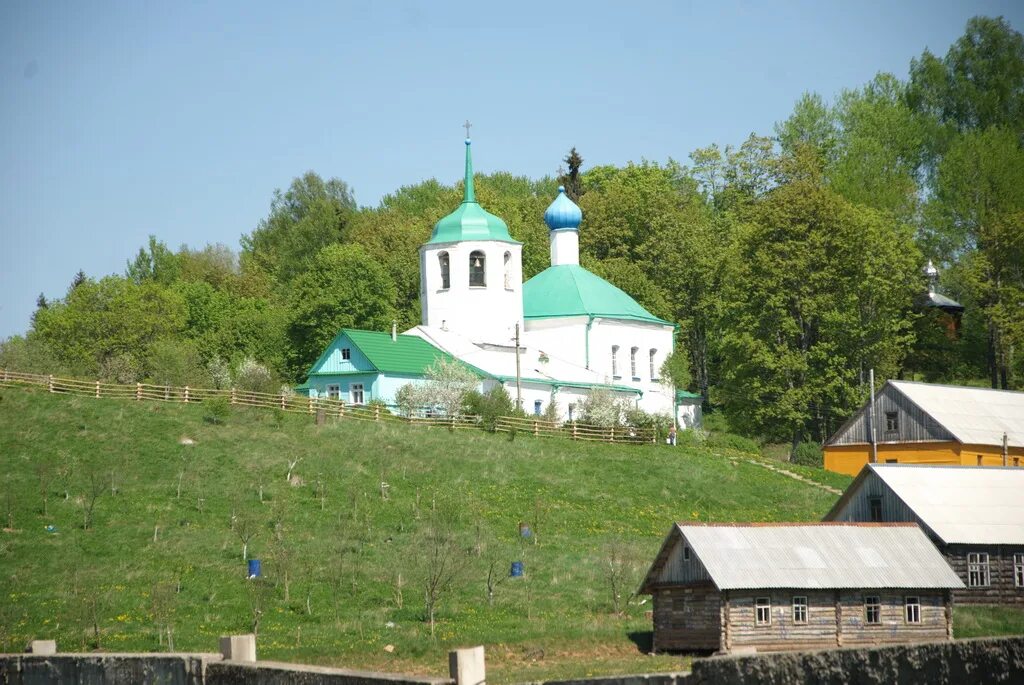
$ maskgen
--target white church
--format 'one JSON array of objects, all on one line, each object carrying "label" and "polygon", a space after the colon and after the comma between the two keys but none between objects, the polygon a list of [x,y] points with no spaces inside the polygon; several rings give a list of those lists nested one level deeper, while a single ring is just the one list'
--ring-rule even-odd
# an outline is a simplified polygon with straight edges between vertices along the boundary
[{"label": "white church", "polygon": [[307,383],[300,387],[312,396],[323,396],[360,404],[376,399],[393,405],[396,389],[407,383],[424,382],[425,369],[441,355],[460,360],[479,374],[481,393],[501,384],[527,413],[540,415],[554,402],[563,421],[577,419],[579,407],[592,388],[602,388],[646,412],[673,415],[682,429],[700,423],[700,396],[675,390],[660,378],[661,366],[673,349],[676,325],[651,314],[626,293],[579,265],[579,234],[582,212],[562,189],[543,215],[550,232],[551,266],[524,283],[522,268],[522,244],[512,238],[504,221],[484,209],[475,199],[470,140],[466,140],[464,200],[456,210],[438,221],[429,240],[420,249],[421,324],[401,334],[342,329],[311,369]]}]

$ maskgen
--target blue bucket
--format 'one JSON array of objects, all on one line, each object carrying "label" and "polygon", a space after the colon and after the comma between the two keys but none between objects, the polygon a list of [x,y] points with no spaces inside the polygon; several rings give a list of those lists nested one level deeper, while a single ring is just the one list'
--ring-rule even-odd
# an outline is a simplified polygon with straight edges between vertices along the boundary
[{"label": "blue bucket", "polygon": [[261,561],[258,559],[249,559],[248,562],[248,578],[259,578],[261,575]]},{"label": "blue bucket", "polygon": [[522,577],[524,571],[523,562],[519,561],[515,561],[511,563],[510,577]]}]

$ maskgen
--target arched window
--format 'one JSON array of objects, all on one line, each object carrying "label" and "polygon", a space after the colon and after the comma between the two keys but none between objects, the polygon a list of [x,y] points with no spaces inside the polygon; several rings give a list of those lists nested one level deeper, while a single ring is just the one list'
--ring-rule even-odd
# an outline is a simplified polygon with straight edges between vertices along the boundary
[{"label": "arched window", "polygon": [[612,376],[618,378],[619,376],[617,357],[619,346],[614,344],[611,349]]},{"label": "arched window", "polygon": [[504,252],[504,285],[505,289],[511,289],[511,252]]},{"label": "arched window", "polygon": [[448,252],[441,252],[438,256],[441,278],[441,288],[446,289],[450,288],[450,260]]},{"label": "arched window", "polygon": [[482,251],[477,250],[471,253],[469,259],[469,283],[470,287],[486,287],[485,269],[486,265],[486,258]]},{"label": "arched window", "polygon": [[638,347],[632,347],[631,350],[630,362],[631,364],[631,375],[634,380],[639,380],[637,365],[637,357]]},{"label": "arched window", "polygon": [[657,350],[653,348],[649,350],[649,356],[650,378],[653,382],[654,381],[658,380],[658,374],[657,369],[655,363]]}]

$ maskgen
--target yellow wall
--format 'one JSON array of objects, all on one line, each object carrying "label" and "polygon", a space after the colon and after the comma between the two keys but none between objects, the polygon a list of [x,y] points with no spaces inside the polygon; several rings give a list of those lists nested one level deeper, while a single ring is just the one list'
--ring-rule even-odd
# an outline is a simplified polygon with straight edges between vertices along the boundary
[{"label": "yellow wall", "polygon": [[[1002,466],[1001,446],[960,445],[956,442],[922,442],[920,443],[877,444],[878,463],[886,463],[890,460],[906,464],[955,465],[978,465],[978,455],[982,456],[982,466]],[[869,463],[871,450],[870,445],[842,445],[824,447],[824,465],[826,469],[853,476],[857,475],[863,466]],[[1011,447],[1008,451],[1008,465],[1024,467],[1024,448]],[[1014,457],[1018,457],[1018,463],[1014,464]]]}]

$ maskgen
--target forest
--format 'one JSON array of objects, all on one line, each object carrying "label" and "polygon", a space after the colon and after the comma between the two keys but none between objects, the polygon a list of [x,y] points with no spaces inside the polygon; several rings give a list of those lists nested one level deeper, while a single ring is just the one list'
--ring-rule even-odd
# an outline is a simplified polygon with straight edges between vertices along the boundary
[{"label": "forest", "polygon": [[[586,150],[559,151],[550,176],[534,179],[503,172],[476,176],[477,199],[523,242],[524,278],[537,274],[549,264],[548,233],[541,216],[562,183],[585,213],[580,232],[582,264],[626,291],[657,316],[679,323],[676,355],[688,361],[687,385],[735,431],[767,442],[823,441],[866,399],[869,369],[880,379],[901,378],[1024,390],[1024,37],[1002,18],[974,17],[944,56],[924,50],[901,76],[882,72],[868,82],[828,97],[808,91],[796,102],[788,118],[735,144],[711,144],[690,153],[687,161],[642,161],[624,166],[585,165]],[[76,274],[61,299],[39,298],[27,333],[0,342],[0,367],[21,371],[72,375],[111,381],[277,390],[301,382],[310,365],[342,326],[387,331],[395,320],[401,330],[419,323],[419,250],[436,221],[460,204],[463,189],[433,179],[398,188],[375,207],[359,206],[345,181],[308,171],[274,194],[268,213],[237,246],[168,247],[168,240],[153,235],[119,275]],[[930,288],[923,269],[929,260],[939,269],[939,291],[966,307],[959,321],[921,303]]]}]

